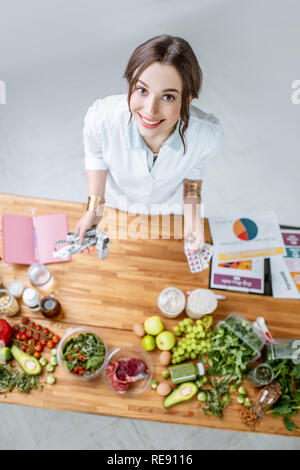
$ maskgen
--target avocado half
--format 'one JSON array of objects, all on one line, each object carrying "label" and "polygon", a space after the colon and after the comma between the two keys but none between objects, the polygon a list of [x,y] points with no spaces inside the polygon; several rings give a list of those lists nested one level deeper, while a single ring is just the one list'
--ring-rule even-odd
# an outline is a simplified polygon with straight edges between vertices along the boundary
[{"label": "avocado half", "polygon": [[21,350],[17,346],[13,345],[11,349],[11,352],[14,358],[18,363],[25,373],[29,374],[30,375],[39,375],[42,371],[42,367],[38,360],[34,357],[29,355]]},{"label": "avocado half", "polygon": [[163,407],[168,408],[174,405],[182,402],[187,401],[194,397],[197,393],[198,389],[197,385],[193,382],[187,382],[181,384],[166,397],[163,402]]}]

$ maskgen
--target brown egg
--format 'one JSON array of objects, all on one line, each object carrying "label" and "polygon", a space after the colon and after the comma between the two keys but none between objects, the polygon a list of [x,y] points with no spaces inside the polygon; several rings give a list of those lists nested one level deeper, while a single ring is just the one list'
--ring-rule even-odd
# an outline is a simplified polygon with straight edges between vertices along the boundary
[{"label": "brown egg", "polygon": [[137,324],[134,324],[133,329],[134,332],[137,336],[142,337],[145,335],[145,330],[143,324],[139,323],[135,323]]},{"label": "brown egg", "polygon": [[172,356],[171,352],[169,351],[164,351],[160,353],[159,357],[159,361],[162,365],[166,366],[170,364]]},{"label": "brown egg", "polygon": [[171,392],[172,388],[170,384],[166,382],[163,382],[159,384],[157,388],[157,393],[162,396],[166,396]]}]

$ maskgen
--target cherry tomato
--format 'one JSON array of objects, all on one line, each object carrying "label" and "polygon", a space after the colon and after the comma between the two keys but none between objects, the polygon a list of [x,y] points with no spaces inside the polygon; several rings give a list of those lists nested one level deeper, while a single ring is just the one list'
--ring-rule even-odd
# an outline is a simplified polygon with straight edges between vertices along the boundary
[{"label": "cherry tomato", "polygon": [[35,345],[35,340],[36,339],[32,338],[27,341],[28,345],[32,346]]},{"label": "cherry tomato", "polygon": [[32,337],[34,333],[32,330],[28,330],[27,335],[28,337]]},{"label": "cherry tomato", "polygon": [[21,347],[21,350],[24,352],[26,352],[27,348],[26,345],[23,344]]},{"label": "cherry tomato", "polygon": [[56,344],[58,344],[60,340],[60,337],[58,335],[54,335],[52,339],[52,341]]},{"label": "cherry tomato", "polygon": [[47,335],[49,333],[49,329],[47,328],[46,328],[42,330],[43,334]]},{"label": "cherry tomato", "polygon": [[42,339],[39,344],[43,345],[41,346],[46,346],[47,342],[45,339]]},{"label": "cherry tomato", "polygon": [[36,352],[41,352],[43,348],[42,346],[38,344],[39,345],[36,345],[34,349],[35,349]]},{"label": "cherry tomato", "polygon": [[21,335],[19,332],[16,336],[16,339],[19,340],[21,339]]},{"label": "cherry tomato", "polygon": [[28,337],[26,333],[24,333],[21,335],[21,339],[24,341],[28,339]]},{"label": "cherry tomato", "polygon": [[29,322],[29,318],[27,317],[23,317],[22,319],[22,323],[25,324],[27,324]]},{"label": "cherry tomato", "polygon": [[42,326],[41,325],[37,325],[36,328],[37,331],[41,331],[42,330]]},{"label": "cherry tomato", "polygon": [[41,357],[40,352],[36,351],[34,354],[34,357],[38,359]]},{"label": "cherry tomato", "polygon": [[51,349],[54,348],[54,344],[56,344],[52,341],[54,340],[49,340],[47,343],[47,347]]}]

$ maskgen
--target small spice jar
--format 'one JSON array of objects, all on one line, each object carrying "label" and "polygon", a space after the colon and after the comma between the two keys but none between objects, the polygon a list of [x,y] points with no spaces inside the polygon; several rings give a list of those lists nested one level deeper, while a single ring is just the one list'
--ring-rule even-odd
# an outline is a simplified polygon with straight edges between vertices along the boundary
[{"label": "small spice jar", "polygon": [[247,376],[247,379],[250,384],[256,387],[259,387],[270,384],[273,380],[274,379],[274,375],[273,370],[271,366],[265,363],[262,363],[257,366],[250,371]]},{"label": "small spice jar", "polygon": [[10,293],[11,294],[16,298],[18,299],[22,297],[22,294],[24,290],[24,285],[21,281],[17,280],[13,280],[12,283],[11,281],[7,287],[7,288]]},{"label": "small spice jar", "polygon": [[160,313],[164,316],[168,318],[175,318],[179,316],[183,311],[185,307],[186,302],[185,295],[181,290],[175,287],[167,287],[161,291],[158,297],[158,301],[157,302]]},{"label": "small spice jar", "polygon": [[41,310],[43,315],[47,318],[53,318],[58,316],[61,310],[61,306],[58,300],[54,298],[53,294],[48,296],[46,296],[41,299]]},{"label": "small spice jar", "polygon": [[19,306],[18,302],[14,296],[6,289],[1,289],[0,292],[0,313],[5,315],[9,317],[12,316],[16,315],[19,311]]},{"label": "small spice jar", "polygon": [[35,289],[31,288],[26,288],[23,294],[23,302],[33,311],[39,311],[41,310],[40,299],[39,293]]}]

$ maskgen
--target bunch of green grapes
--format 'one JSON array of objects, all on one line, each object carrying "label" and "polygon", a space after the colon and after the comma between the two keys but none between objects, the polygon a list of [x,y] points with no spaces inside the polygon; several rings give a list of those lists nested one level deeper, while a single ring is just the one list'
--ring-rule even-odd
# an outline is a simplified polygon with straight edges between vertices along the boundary
[{"label": "bunch of green grapes", "polygon": [[211,342],[210,339],[213,333],[211,329],[213,321],[212,316],[208,315],[200,319],[196,320],[195,325],[191,318],[186,318],[178,323],[174,328],[174,332],[176,336],[186,335],[177,341],[177,344],[172,349],[172,364],[180,363],[186,360],[191,359],[202,358],[202,354],[208,352],[211,346]]}]

